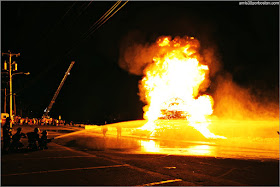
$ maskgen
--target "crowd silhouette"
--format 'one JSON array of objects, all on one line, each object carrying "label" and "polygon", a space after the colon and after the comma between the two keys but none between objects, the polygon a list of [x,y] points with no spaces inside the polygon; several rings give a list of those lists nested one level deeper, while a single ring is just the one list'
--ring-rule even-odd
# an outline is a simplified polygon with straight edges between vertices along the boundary
[{"label": "crowd silhouette", "polygon": [[17,116],[15,116],[14,119],[14,124],[17,125],[41,125],[57,126],[61,126],[70,125],[70,126],[74,125],[72,121],[68,124],[65,123],[65,120],[60,120],[52,118],[40,118],[42,119],[36,118],[27,118],[29,117],[24,118]]},{"label": "crowd silhouette", "polygon": [[[2,128],[3,128],[3,152],[13,152],[21,150],[24,146],[24,145],[21,140],[23,138],[28,138],[28,144],[27,149],[30,150],[39,150],[48,149],[47,143],[48,144],[53,138],[48,140],[48,134],[47,130],[45,130],[41,133],[41,137],[40,134],[40,129],[37,127],[34,128],[34,131],[26,133],[26,134],[22,132],[22,128],[18,127],[15,134],[12,134],[12,129],[10,126],[10,121],[11,121],[10,117],[7,117],[5,123]],[[34,125],[37,123],[33,124]]]}]

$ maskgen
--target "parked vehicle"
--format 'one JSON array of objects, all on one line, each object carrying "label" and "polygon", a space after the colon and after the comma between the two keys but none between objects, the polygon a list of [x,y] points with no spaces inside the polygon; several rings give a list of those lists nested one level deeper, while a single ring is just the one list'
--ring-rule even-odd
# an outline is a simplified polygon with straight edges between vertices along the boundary
[{"label": "parked vehicle", "polygon": [[1,126],[5,124],[7,116],[8,118],[9,116],[9,114],[7,113],[1,113]]}]

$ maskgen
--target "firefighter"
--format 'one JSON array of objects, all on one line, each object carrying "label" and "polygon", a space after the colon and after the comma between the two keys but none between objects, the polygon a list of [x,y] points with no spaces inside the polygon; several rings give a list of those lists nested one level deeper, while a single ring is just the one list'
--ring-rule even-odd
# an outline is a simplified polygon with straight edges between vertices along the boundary
[{"label": "firefighter", "polygon": [[103,132],[104,137],[105,137],[108,130],[108,127],[107,126],[103,126],[102,130]]},{"label": "firefighter", "polygon": [[3,151],[8,151],[8,149],[9,149],[12,137],[12,131],[10,127],[10,119],[11,121],[10,117],[7,117],[6,120],[5,124],[3,126]]},{"label": "firefighter", "polygon": [[48,149],[47,144],[47,143],[51,142],[52,139],[49,139],[47,138],[48,134],[47,130],[45,130],[41,133],[42,135],[39,142],[39,149],[42,149],[40,150],[44,149]]},{"label": "firefighter", "polygon": [[34,132],[31,132],[27,133],[28,141],[29,145],[28,146],[29,149],[36,150],[38,149],[38,144],[36,143],[40,141],[40,137],[39,135],[40,129],[38,128],[34,128]]},{"label": "firefighter", "polygon": [[18,129],[17,127],[17,131],[12,137],[12,142],[10,148],[12,150],[18,150],[23,147],[23,143],[21,141],[22,136],[24,139],[26,136],[25,134],[21,132],[22,128],[20,126]]}]

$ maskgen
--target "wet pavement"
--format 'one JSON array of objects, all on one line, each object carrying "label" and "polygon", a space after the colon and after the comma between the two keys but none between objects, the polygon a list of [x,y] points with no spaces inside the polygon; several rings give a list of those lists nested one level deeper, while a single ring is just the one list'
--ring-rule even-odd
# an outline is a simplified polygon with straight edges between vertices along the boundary
[{"label": "wet pavement", "polygon": [[[87,131],[83,131],[75,135],[79,141],[75,142],[82,146],[86,146],[91,149],[96,149],[119,150],[131,153],[144,154],[167,154],[174,155],[197,156],[205,156],[226,158],[245,159],[270,160],[279,160],[279,135],[276,133],[279,122],[275,121],[271,122],[246,122],[238,122],[232,123],[224,133],[221,131],[216,131],[219,135],[226,136],[226,139],[212,139],[206,138],[198,131],[190,126],[186,125],[186,122],[182,120],[165,120],[160,121],[161,128],[153,136],[149,136],[147,131],[139,129],[146,122],[143,120],[136,121],[124,122],[108,125],[105,137],[102,132],[103,126],[86,126]],[[254,125],[257,123],[261,124],[266,127],[258,130],[261,132],[252,133],[253,129],[246,134],[242,133],[243,129],[239,127]],[[122,129],[121,136],[118,136],[117,127],[121,127]],[[213,129],[214,124],[212,124],[212,131],[215,132]],[[267,133],[268,129],[272,132]]]},{"label": "wet pavement", "polygon": [[[41,126],[41,131],[47,129],[49,132],[49,137],[56,137],[49,145],[49,149],[41,151],[23,151],[16,153],[2,154],[1,163],[2,172],[1,175],[1,185],[57,185],[122,186],[166,185],[170,186],[219,185],[228,185],[232,186],[241,185],[279,185],[279,156],[275,158],[271,156],[263,156],[258,152],[263,152],[263,155],[269,155],[267,150],[250,149],[245,151],[236,147],[234,152],[230,146],[226,150],[225,146],[217,145],[213,142],[197,141],[170,141],[144,137],[133,134],[127,129],[122,131],[122,135],[118,137],[114,127],[108,129],[105,138],[103,135],[101,126],[95,129],[87,130],[77,127],[49,127]],[[28,132],[35,127],[23,127],[23,132]],[[220,154],[222,152],[229,152],[228,156]],[[260,155],[255,157],[237,155],[250,155]],[[23,139],[25,146],[27,139]],[[215,151],[216,156],[213,156]]]}]

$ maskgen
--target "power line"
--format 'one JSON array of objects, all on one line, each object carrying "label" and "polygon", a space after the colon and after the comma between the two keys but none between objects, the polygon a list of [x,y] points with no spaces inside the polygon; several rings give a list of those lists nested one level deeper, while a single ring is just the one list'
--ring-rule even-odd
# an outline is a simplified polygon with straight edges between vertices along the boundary
[{"label": "power line", "polygon": [[[91,35],[98,29],[106,22],[115,14],[125,5],[128,1],[127,1],[113,13],[109,16],[112,11],[122,2],[120,1],[118,1],[96,22],[95,22],[87,32],[82,35],[81,39],[77,42],[76,41],[76,45],[74,45],[71,49],[70,48],[66,54],[67,55],[76,47],[84,40],[88,38]],[[96,27],[94,29],[94,26],[98,26]],[[105,22],[104,20],[105,18]],[[106,18],[107,17],[109,18]]]},{"label": "power line", "polygon": [[40,40],[37,41],[37,43],[43,39],[47,39],[48,38],[50,33],[51,33],[59,26],[66,16],[74,6],[76,3],[75,1],[68,9],[65,13],[60,19],[53,27],[49,29],[50,30],[45,33],[46,34],[41,34],[43,35]]},{"label": "power line", "polygon": [[104,13],[102,17],[101,17],[86,31],[81,37],[74,45],[74,46],[69,49],[66,54],[67,55],[76,47],[85,39],[86,39],[88,35],[95,26],[99,24],[114,10],[121,2],[122,1],[117,1],[108,11]]},{"label": "power line", "polygon": [[[80,42],[87,38],[91,35],[106,22],[123,7],[128,1],[127,1],[112,14],[111,15],[112,10],[113,12],[121,2],[121,0],[119,1],[117,1],[108,11],[104,13],[102,17],[101,17],[91,26],[89,30],[84,33],[81,38],[73,47],[68,50],[64,56],[65,56],[69,54],[72,50],[80,44]],[[16,93],[20,93],[23,90],[29,87],[42,77],[45,74],[55,67],[58,64],[56,63],[54,64],[53,64],[47,68],[46,68],[44,72],[40,73],[35,79],[23,88]],[[62,20],[74,6],[76,2],[72,4],[72,5],[64,15],[61,19]],[[63,57],[63,56],[61,56],[57,58],[56,61]],[[87,7],[84,10],[91,4],[89,3]],[[105,18],[105,22],[104,20]],[[95,28],[94,30],[94,26]]]},{"label": "power line", "polygon": [[62,17],[60,20],[57,25],[59,25],[65,17],[74,6],[76,3],[75,1],[71,6]]},{"label": "power line", "polygon": [[77,19],[82,15],[85,10],[89,7],[92,2],[91,0],[86,6],[85,8],[82,7],[84,7],[85,4],[83,4],[81,8],[83,8],[82,10],[78,15],[76,18]]},{"label": "power line", "polygon": [[129,1],[126,1],[123,5],[116,10],[113,14],[112,13],[110,17],[109,17],[95,29],[84,39],[88,38],[88,36],[90,36],[92,34],[106,22],[115,14]]},{"label": "power line", "polygon": [[[46,68],[44,68],[44,71],[43,71],[36,76],[36,78],[32,79],[32,81],[27,84],[25,84],[25,86],[18,91],[16,92],[19,93],[20,93],[27,88],[31,87],[31,86],[39,80],[47,73],[57,65],[58,64],[54,64]],[[67,10],[63,16],[61,18],[55,25],[48,33],[48,34],[52,32],[56,29],[59,24],[60,26],[60,24],[69,12],[70,12],[77,2],[74,2]],[[91,2],[90,2],[86,8],[84,10],[89,6]],[[47,37],[48,36],[44,37],[47,38]]]},{"label": "power line", "polygon": [[104,20],[116,7],[121,3],[121,1],[117,1],[104,15],[91,26],[89,30],[82,35],[82,37],[89,32],[90,32],[91,29],[95,27],[94,26],[98,25],[98,24]]}]

